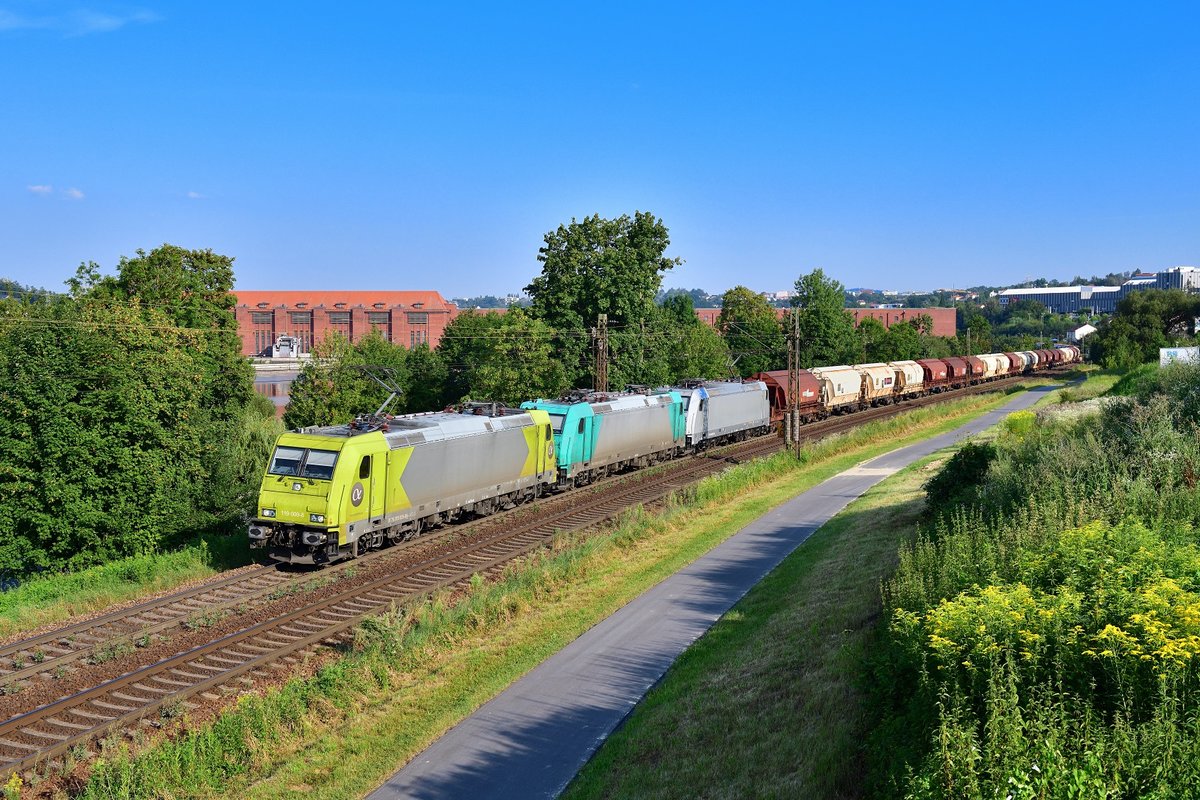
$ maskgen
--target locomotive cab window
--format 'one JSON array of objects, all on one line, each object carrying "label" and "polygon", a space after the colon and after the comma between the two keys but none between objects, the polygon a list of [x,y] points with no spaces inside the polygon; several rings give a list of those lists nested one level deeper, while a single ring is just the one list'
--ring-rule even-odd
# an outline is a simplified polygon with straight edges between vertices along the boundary
[{"label": "locomotive cab window", "polygon": [[299,470],[305,451],[301,448],[278,446],[274,453],[269,471],[270,474],[290,476],[299,476]]},{"label": "locomotive cab window", "polygon": [[585,430],[585,419],[580,419],[578,427],[578,433],[583,434]]},{"label": "locomotive cab window", "polygon": [[318,450],[284,446],[277,446],[268,472],[275,475],[294,476],[326,480],[331,479],[338,455],[337,451]]},{"label": "locomotive cab window", "polygon": [[554,433],[560,433],[562,432],[565,419],[565,415],[557,414],[551,414],[550,417],[551,422],[550,423],[551,428]]},{"label": "locomotive cab window", "polygon": [[301,469],[301,476],[311,478],[325,480],[331,479],[338,455],[337,451],[332,451],[309,449]]},{"label": "locomotive cab window", "polygon": [[369,455],[363,457],[360,464],[359,475],[359,479],[366,479],[370,477],[371,465],[371,458]]}]

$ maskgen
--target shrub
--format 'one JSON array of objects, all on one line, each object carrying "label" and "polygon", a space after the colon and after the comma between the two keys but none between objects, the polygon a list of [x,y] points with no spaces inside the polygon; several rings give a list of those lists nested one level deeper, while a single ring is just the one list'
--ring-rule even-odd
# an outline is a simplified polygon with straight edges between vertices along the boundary
[{"label": "shrub", "polygon": [[942,514],[973,500],[977,488],[983,481],[996,454],[995,447],[989,443],[968,442],[955,453],[937,474],[924,484],[928,511],[932,514]]}]

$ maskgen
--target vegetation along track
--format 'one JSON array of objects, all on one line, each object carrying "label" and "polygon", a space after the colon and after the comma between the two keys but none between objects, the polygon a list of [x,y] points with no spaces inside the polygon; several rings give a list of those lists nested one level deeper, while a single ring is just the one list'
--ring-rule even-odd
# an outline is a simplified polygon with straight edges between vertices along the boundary
[{"label": "vegetation along track", "polygon": [[[590,527],[633,505],[654,502],[677,489],[736,462],[762,456],[783,448],[777,437],[748,441],[603,484],[595,490],[569,493],[526,514],[481,520],[467,542],[439,551],[414,548],[406,560],[383,574],[348,588],[327,588],[327,594],[292,610],[0,722],[0,771],[22,770],[51,761],[94,738],[138,723],[199,693],[209,693],[263,669],[278,666],[301,651],[317,645],[342,643],[363,617],[439,589],[465,586],[473,575],[494,573],[512,560],[545,545],[555,533]],[[285,582],[299,580],[296,576],[266,568],[165,598],[128,609],[144,627],[180,625],[180,617],[247,602],[248,596],[269,596]],[[815,439],[876,419],[957,396],[1004,388],[1008,380],[837,418],[806,426],[806,438]],[[118,625],[127,637],[131,623],[117,612],[80,624],[94,643],[105,625]],[[28,652],[31,642],[67,638],[66,628],[7,646],[1,653]],[[48,660],[22,670],[46,671]],[[264,581],[249,590],[238,583]],[[78,649],[54,658],[78,657]],[[154,607],[167,617],[155,622]]]}]

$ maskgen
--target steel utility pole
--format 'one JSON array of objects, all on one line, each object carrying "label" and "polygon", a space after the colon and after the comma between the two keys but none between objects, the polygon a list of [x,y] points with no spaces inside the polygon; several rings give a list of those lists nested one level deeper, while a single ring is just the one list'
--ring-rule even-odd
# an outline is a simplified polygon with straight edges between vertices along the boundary
[{"label": "steel utility pole", "polygon": [[608,368],[608,345],[607,314],[600,313],[597,318],[597,324],[593,333],[595,341],[595,355],[594,390],[598,392],[606,392],[608,388],[607,372]]},{"label": "steel utility pole", "polygon": [[798,458],[800,452],[799,415],[798,409],[799,403],[799,319],[797,311],[793,309],[791,313],[791,329],[787,337],[788,373],[787,406],[783,421],[784,427],[785,446],[794,446]]}]

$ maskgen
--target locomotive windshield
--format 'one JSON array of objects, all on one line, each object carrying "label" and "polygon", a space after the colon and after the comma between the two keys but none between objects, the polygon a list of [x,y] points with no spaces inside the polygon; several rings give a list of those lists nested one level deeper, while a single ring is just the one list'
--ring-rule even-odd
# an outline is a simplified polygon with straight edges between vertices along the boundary
[{"label": "locomotive windshield", "polygon": [[269,471],[271,474],[293,476],[298,476],[300,465],[303,459],[304,449],[298,448],[281,446],[276,448]]},{"label": "locomotive windshield", "polygon": [[309,450],[306,458],[301,468],[301,477],[306,477],[325,480],[331,479],[338,455],[338,451],[314,450]]},{"label": "locomotive windshield", "polygon": [[565,415],[553,413],[549,415],[552,429],[553,432],[561,434],[563,428],[563,424],[565,419]]},{"label": "locomotive windshield", "polygon": [[278,446],[275,451],[269,470],[269,474],[303,477],[326,480],[331,479],[338,455],[338,451],[311,449],[283,446]]}]

